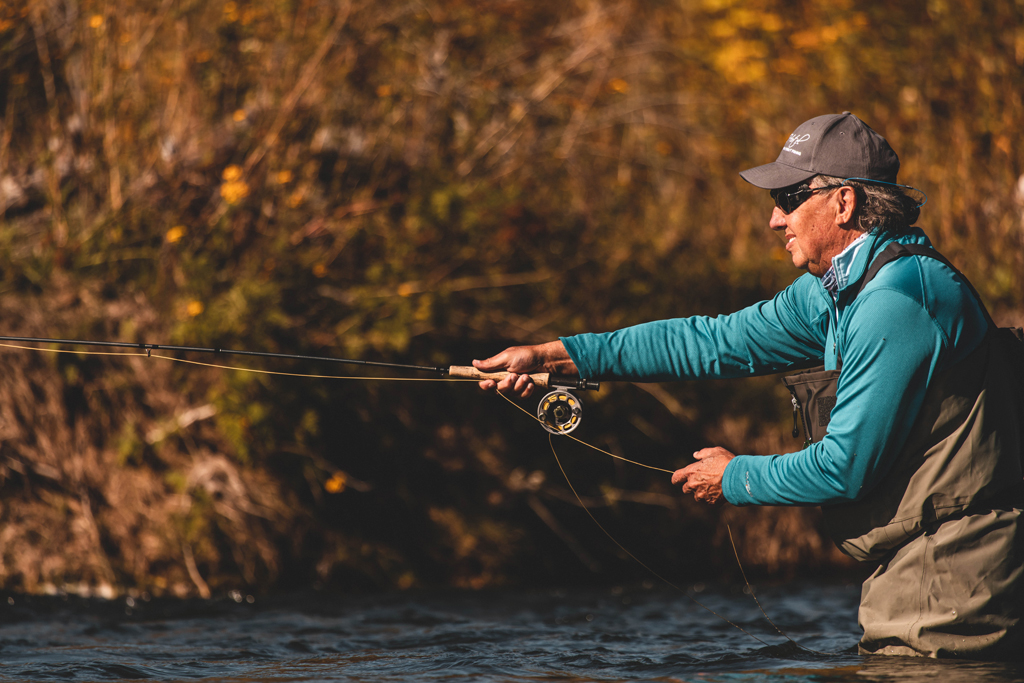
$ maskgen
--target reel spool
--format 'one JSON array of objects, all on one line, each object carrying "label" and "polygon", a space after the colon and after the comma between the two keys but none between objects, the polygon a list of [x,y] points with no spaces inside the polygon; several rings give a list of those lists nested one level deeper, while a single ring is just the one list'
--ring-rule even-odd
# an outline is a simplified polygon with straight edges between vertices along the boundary
[{"label": "reel spool", "polygon": [[582,416],[582,403],[575,395],[563,390],[556,390],[549,393],[542,398],[537,409],[537,416],[545,430],[553,434],[560,435],[568,434],[577,428],[581,422]]}]

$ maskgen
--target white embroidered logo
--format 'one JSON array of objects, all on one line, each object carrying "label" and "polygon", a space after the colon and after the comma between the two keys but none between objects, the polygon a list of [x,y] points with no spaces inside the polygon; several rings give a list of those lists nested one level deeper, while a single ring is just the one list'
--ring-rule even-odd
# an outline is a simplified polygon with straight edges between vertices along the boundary
[{"label": "white embroidered logo", "polygon": [[801,152],[794,149],[795,146],[810,139],[810,134],[805,134],[798,137],[793,133],[789,138],[786,145],[783,149],[783,151],[789,152],[801,157]]}]

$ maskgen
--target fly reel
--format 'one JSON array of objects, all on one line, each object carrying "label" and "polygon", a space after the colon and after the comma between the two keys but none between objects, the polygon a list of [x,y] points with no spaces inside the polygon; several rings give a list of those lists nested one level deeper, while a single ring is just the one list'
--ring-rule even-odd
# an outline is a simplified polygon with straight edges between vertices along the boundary
[{"label": "fly reel", "polygon": [[575,395],[563,390],[556,390],[550,392],[541,399],[537,411],[537,417],[545,430],[553,434],[560,435],[568,434],[577,428],[581,422],[582,416],[582,403]]}]

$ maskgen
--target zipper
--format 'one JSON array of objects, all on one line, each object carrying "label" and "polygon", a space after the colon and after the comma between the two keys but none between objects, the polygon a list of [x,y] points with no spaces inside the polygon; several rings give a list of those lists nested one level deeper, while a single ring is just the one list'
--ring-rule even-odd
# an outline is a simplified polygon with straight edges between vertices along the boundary
[{"label": "zipper", "polygon": [[837,295],[832,301],[832,308],[834,324],[833,331],[833,355],[838,358],[837,345],[839,326],[838,299]]},{"label": "zipper", "polygon": [[793,415],[793,419],[792,438],[799,438],[798,419],[800,405],[795,395],[792,397]]},{"label": "zipper", "polygon": [[[799,428],[799,424],[801,420],[801,405],[795,393],[791,388],[792,396],[791,401],[793,408],[793,425],[792,434],[793,438],[799,438],[800,434]],[[804,419],[804,426],[805,436],[802,448],[806,448],[812,444],[807,426]]]}]

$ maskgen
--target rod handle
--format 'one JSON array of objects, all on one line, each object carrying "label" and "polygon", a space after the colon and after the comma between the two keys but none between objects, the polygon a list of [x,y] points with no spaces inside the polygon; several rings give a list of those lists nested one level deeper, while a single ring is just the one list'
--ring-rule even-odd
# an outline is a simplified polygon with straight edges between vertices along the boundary
[{"label": "rod handle", "polygon": [[[564,387],[588,390],[598,390],[600,386],[599,382],[567,376],[558,375],[550,373],[534,373],[529,375],[536,386],[545,389],[556,387]],[[471,366],[451,366],[448,370],[448,375],[453,378],[483,380],[489,379],[497,382],[502,380],[510,374],[504,371],[496,372],[483,372]]]}]

